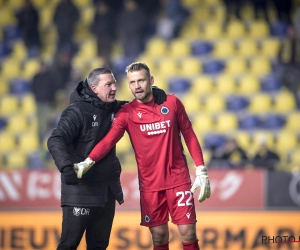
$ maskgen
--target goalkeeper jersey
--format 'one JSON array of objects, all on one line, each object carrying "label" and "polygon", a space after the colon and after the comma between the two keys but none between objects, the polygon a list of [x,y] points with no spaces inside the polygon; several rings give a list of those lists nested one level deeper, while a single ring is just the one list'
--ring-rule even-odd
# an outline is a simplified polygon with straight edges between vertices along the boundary
[{"label": "goalkeeper jersey", "polygon": [[107,135],[96,145],[88,157],[96,161],[100,160],[122,137],[126,130],[129,135],[134,151],[138,169],[139,187],[141,191],[157,191],[171,188],[191,182],[188,168],[181,141],[181,134],[196,165],[204,165],[203,157],[201,147],[193,130],[192,125],[181,101],[174,95],[167,95],[167,99],[163,104],[159,105],[154,103],[154,99],[147,103],[140,103],[135,99],[122,107],[116,115],[111,128]]}]

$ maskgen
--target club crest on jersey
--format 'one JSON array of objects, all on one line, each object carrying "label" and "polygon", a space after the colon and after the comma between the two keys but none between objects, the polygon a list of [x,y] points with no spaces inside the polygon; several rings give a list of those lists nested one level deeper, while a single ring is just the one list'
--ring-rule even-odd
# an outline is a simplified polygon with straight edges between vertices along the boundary
[{"label": "club crest on jersey", "polygon": [[145,215],[145,222],[149,223],[150,221],[150,219],[148,215]]},{"label": "club crest on jersey", "polygon": [[169,113],[169,110],[166,106],[162,106],[160,112],[161,110],[161,113],[165,115]]}]

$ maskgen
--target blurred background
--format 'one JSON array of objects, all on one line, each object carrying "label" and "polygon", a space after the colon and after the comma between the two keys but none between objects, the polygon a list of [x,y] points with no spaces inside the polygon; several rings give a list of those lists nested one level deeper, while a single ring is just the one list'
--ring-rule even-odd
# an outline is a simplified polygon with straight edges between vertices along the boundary
[{"label": "blurred background", "polygon": [[[69,104],[69,97],[78,82],[84,79],[93,68],[105,66],[111,68],[117,80],[118,87],[117,100],[131,100],[132,96],[126,82],[125,67],[133,61],[142,61],[148,64],[157,86],[180,97],[185,106],[202,147],[206,164],[209,169],[213,193],[210,200],[196,206],[199,211],[199,231],[202,249],[276,249],[277,245],[261,246],[261,236],[289,234],[299,238],[300,204],[300,102],[299,88],[300,80],[300,0],[95,0],[0,0],[0,249],[42,249],[54,249],[60,229],[60,209],[59,205],[60,179],[52,158],[47,149],[46,142],[51,132],[56,125],[62,111]],[[125,202],[118,210],[116,219],[118,223],[113,232],[113,249],[150,249],[149,241],[140,242],[141,231],[145,234],[142,239],[150,237],[139,225],[139,205],[137,187],[136,165],[129,139],[126,134],[117,145],[117,152],[122,164]],[[13,244],[12,235],[26,224],[19,234],[25,233],[33,227],[40,244],[34,244],[25,237]],[[42,235],[53,235],[42,228],[55,227],[53,246],[43,245]],[[124,221],[130,215],[136,227],[130,228]],[[186,150],[191,173],[193,178],[193,161]],[[287,244],[284,249],[300,249],[299,245]],[[174,231],[174,249],[179,249]],[[49,211],[39,216],[35,213],[45,210]],[[205,218],[220,218],[213,222]],[[240,246],[239,238],[246,241]],[[249,216],[256,219],[246,221]],[[13,222],[12,217],[20,219]]]}]

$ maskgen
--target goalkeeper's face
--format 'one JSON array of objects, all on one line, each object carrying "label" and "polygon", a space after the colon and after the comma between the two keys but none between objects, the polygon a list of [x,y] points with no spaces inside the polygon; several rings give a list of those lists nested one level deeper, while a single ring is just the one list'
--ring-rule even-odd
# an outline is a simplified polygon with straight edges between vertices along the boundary
[{"label": "goalkeeper's face", "polygon": [[139,102],[144,102],[142,103],[149,102],[153,97],[151,88],[151,84],[152,86],[154,82],[153,76],[148,75],[146,70],[145,69],[141,69],[141,70],[129,72],[127,74],[128,81],[129,83],[129,87],[131,91],[134,96]]},{"label": "goalkeeper's face", "polygon": [[92,85],[91,87],[93,91],[102,101],[111,103],[115,101],[117,89],[116,82],[115,78],[113,74],[103,74],[99,75],[99,81],[97,85]]}]

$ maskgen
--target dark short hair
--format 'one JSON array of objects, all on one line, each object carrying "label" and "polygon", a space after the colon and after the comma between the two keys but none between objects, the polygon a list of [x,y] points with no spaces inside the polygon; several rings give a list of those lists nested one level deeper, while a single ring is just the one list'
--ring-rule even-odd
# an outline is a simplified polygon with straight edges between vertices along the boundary
[{"label": "dark short hair", "polygon": [[127,66],[125,71],[126,73],[130,72],[139,71],[143,69],[146,70],[147,74],[150,77],[151,76],[149,67],[144,63],[142,62],[135,62]]},{"label": "dark short hair", "polygon": [[106,74],[113,74],[111,70],[103,67],[99,68],[96,68],[92,70],[89,74],[87,78],[87,81],[89,86],[96,85],[98,84],[99,80],[99,75]]}]

